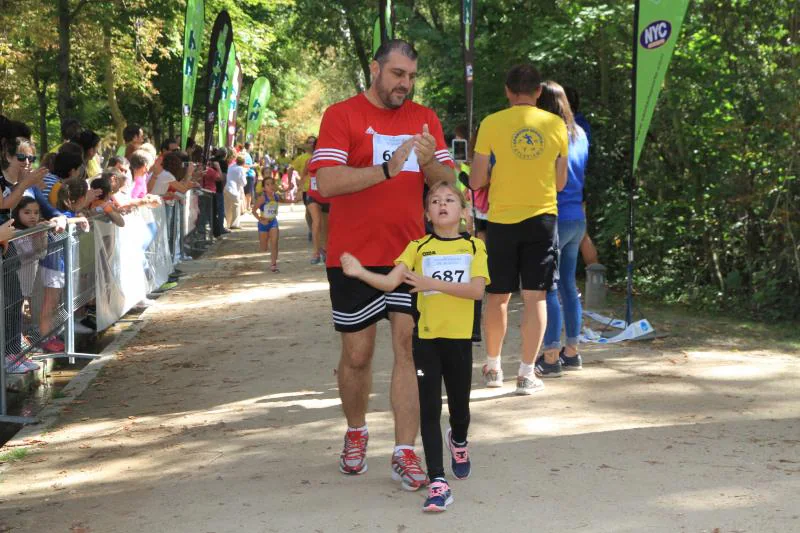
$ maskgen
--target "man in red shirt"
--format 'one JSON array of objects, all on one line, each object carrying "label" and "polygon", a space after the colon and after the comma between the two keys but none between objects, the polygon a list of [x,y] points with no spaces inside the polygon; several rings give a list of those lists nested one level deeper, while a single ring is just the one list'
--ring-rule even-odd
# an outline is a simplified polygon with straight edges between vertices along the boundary
[{"label": "man in red shirt", "polygon": [[407,286],[400,286],[392,293],[384,293],[343,274],[340,261],[341,253],[350,252],[364,265],[375,272],[387,273],[409,242],[424,235],[423,186],[441,181],[454,181],[453,163],[445,144],[440,121],[433,111],[409,100],[417,74],[417,53],[408,42],[392,39],[379,48],[370,66],[373,84],[366,92],[331,106],[324,114],[317,145],[308,168],[316,176],[319,194],[330,199],[330,209],[327,266],[335,329],[342,334],[342,353],[338,369],[339,390],[348,427],[339,466],[344,474],[360,474],[368,470],[365,458],[368,435],[365,417],[371,385],[371,363],[374,352],[377,321],[386,317],[391,323],[394,362],[390,397],[395,421],[395,449],[392,461],[392,477],[410,491],[426,485],[427,479],[413,448],[419,424],[418,392],[411,349],[411,339],[414,326],[411,294]]}]

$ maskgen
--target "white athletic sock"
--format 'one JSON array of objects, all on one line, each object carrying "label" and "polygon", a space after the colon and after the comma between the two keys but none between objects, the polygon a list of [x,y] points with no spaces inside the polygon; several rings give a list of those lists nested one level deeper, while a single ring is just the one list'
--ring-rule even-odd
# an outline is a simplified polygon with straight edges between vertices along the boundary
[{"label": "white athletic sock", "polygon": [[368,433],[368,429],[366,424],[363,426],[358,428],[348,427],[347,431],[349,432],[354,431],[352,432],[358,431],[356,432]]},{"label": "white athletic sock", "polygon": [[534,364],[525,364],[524,362],[520,362],[518,376],[523,377],[529,378],[533,375],[534,371]]},{"label": "white athletic sock", "polygon": [[404,450],[412,450],[413,452],[413,446],[405,445],[395,445],[393,455],[398,455]]},{"label": "white athletic sock", "polygon": [[492,371],[497,371],[501,370],[501,365],[500,356],[493,357],[491,356],[487,356],[487,370]]}]

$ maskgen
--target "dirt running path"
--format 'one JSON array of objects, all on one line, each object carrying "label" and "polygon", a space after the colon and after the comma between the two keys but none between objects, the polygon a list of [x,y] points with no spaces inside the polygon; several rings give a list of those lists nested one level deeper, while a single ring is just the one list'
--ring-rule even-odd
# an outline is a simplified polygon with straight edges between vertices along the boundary
[{"label": "dirt running path", "polygon": [[[79,398],[73,398],[57,426],[32,443],[29,455],[0,474],[0,531],[85,533],[196,532],[393,532],[414,531],[745,532],[800,531],[800,398],[800,369],[797,354],[738,351],[734,345],[722,350],[717,341],[702,349],[686,348],[679,335],[649,343],[586,349],[586,370],[548,383],[545,391],[533,397],[512,397],[510,383],[502,390],[485,390],[478,381],[483,349],[476,349],[471,436],[474,470],[470,480],[453,483],[455,503],[442,517],[421,514],[422,493],[405,493],[389,478],[392,426],[387,397],[391,356],[387,324],[380,325],[370,423],[370,471],[362,477],[344,477],[336,468],[344,428],[333,371],[340,347],[331,326],[324,268],[310,265],[304,225],[299,212],[283,214],[281,274],[269,274],[267,260],[256,252],[254,222],[222,243],[214,253],[185,267],[193,273],[145,314],[147,325]],[[504,366],[507,377],[516,374],[520,306],[514,301]]]}]

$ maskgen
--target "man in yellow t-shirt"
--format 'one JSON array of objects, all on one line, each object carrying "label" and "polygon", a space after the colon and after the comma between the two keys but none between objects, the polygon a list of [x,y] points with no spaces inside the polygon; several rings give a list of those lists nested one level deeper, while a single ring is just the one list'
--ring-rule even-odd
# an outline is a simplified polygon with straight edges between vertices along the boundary
[{"label": "man in yellow t-shirt", "polygon": [[482,370],[487,387],[500,387],[504,384],[500,356],[507,325],[507,307],[512,293],[521,287],[526,316],[522,325],[522,350],[516,393],[526,395],[542,390],[544,383],[534,375],[534,360],[540,349],[547,321],[545,296],[553,286],[558,263],[557,228],[557,191],[566,186],[568,141],[566,125],[560,117],[537,108],[536,102],[541,92],[541,76],[532,65],[522,64],[512,68],[507,75],[505,89],[511,108],[489,115],[480,125],[470,177],[470,188],[477,189],[489,183],[490,158],[494,157],[489,194],[489,206],[487,236],[488,267],[493,282],[487,289],[486,325],[487,363]]}]

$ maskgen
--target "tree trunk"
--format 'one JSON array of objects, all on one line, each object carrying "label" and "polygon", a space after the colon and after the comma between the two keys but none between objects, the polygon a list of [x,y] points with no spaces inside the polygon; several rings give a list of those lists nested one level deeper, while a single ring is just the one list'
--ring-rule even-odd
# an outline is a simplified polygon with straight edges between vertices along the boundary
[{"label": "tree trunk", "polygon": [[610,71],[608,51],[606,47],[606,40],[604,34],[599,40],[597,51],[598,57],[598,61],[600,72],[600,100],[605,110],[609,109],[610,101],[609,95],[610,91]]},{"label": "tree trunk", "polygon": [[191,126],[188,138],[193,139],[196,143],[197,141],[196,137],[200,123],[204,121],[201,118],[201,113],[200,109],[205,106],[198,105],[194,105],[192,110],[193,118],[191,122]]},{"label": "tree trunk", "polygon": [[367,85],[371,85],[371,78],[369,66],[370,61],[367,55],[365,46],[359,30],[358,26],[352,16],[349,7],[345,7],[344,12],[345,19],[350,36],[357,56],[366,81]]},{"label": "tree trunk", "polygon": [[117,147],[122,146],[123,138],[123,131],[127,124],[126,120],[119,107],[116,95],[115,86],[115,74],[112,63],[112,51],[110,30],[105,26],[103,40],[103,56],[101,60],[103,65],[104,77],[104,86],[110,111],[116,132],[117,140]]},{"label": "tree trunk", "polygon": [[57,10],[58,18],[58,26],[59,48],[56,60],[57,64],[58,82],[58,111],[61,121],[70,117],[75,106],[74,101],[71,95],[70,80],[70,33],[72,20],[70,11],[69,0],[58,0]]},{"label": "tree trunk", "polygon": [[434,28],[438,30],[441,34],[445,33],[443,22],[436,5],[435,1],[428,0],[428,8],[431,15],[431,20]]},{"label": "tree trunk", "polygon": [[148,107],[149,109],[149,115],[151,123],[153,141],[156,147],[159,148],[162,141],[163,134],[163,130],[161,126],[161,110],[163,106],[161,104],[159,100],[153,99]]},{"label": "tree trunk", "polygon": [[42,79],[40,75],[38,66],[34,66],[32,73],[35,91],[36,92],[39,115],[39,148],[42,155],[48,153],[47,111],[48,107],[47,103],[47,88],[48,84],[46,79]]}]

